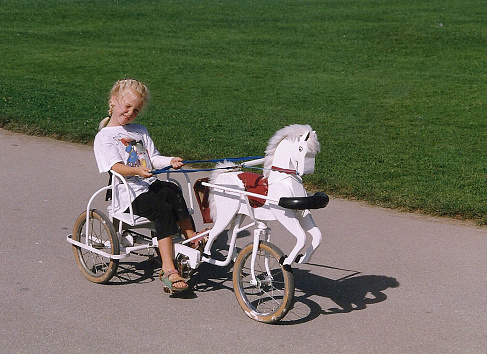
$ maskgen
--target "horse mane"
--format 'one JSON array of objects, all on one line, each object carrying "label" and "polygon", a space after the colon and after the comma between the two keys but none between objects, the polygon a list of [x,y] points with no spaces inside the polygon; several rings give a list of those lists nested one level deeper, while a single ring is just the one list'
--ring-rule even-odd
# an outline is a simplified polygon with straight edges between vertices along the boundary
[{"label": "horse mane", "polygon": [[320,150],[320,145],[316,134],[313,130],[310,125],[306,125],[292,124],[278,130],[270,139],[268,143],[267,147],[265,151],[264,166],[264,176],[267,177],[269,176],[272,165],[274,154],[279,144],[285,139],[295,140],[305,133],[310,132],[310,136],[308,140],[308,150],[310,153],[317,154]]}]

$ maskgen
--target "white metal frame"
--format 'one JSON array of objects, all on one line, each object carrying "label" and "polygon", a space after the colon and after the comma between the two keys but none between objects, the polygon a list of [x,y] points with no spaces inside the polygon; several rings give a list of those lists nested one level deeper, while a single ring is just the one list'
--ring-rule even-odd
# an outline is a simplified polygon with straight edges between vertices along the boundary
[{"label": "white metal frame", "polygon": [[[195,239],[209,235],[210,229],[192,238],[185,240],[175,240],[175,254],[181,254],[187,256],[189,265],[192,269],[196,269],[202,262],[213,264],[219,266],[226,266],[236,259],[236,241],[238,233],[248,229],[256,225],[258,226],[254,233],[254,254],[256,251],[262,235],[267,242],[270,234],[270,230],[265,223],[255,220],[252,216],[252,209],[245,196],[252,196],[278,203],[279,201],[266,196],[245,191],[226,187],[204,182],[202,184],[208,187],[232,192],[240,194],[242,199],[246,201],[250,217],[253,221],[243,226],[241,225],[244,219],[244,215],[238,215],[231,224],[231,233],[227,258],[222,261],[216,260],[207,255],[202,255],[201,252],[186,245]],[[111,171],[113,175],[111,185],[107,186],[101,188],[92,195],[86,207],[87,215],[85,226],[86,235],[90,234],[90,224],[89,220],[93,202],[102,193],[110,189],[112,190],[112,201],[108,212],[109,218],[116,226],[117,237],[119,241],[124,230],[127,230],[143,228],[153,230],[153,224],[147,219],[134,214],[131,202],[129,206],[129,212],[125,213],[121,211],[112,212],[117,204],[116,195],[116,188],[125,188],[128,195],[131,195],[126,179],[121,175],[115,171]],[[157,237],[153,237],[151,241],[144,242],[130,247],[124,247],[120,244],[120,255],[114,255],[93,247],[88,244],[89,240],[86,237],[86,243],[82,243],[72,239],[72,235],[67,235],[67,241],[74,245],[108,258],[117,259],[123,259],[129,256],[131,252],[154,248],[158,247]],[[191,183],[188,173],[183,173],[185,177],[187,186],[189,193],[189,208],[190,214],[194,214],[193,190],[192,192]],[[182,187],[176,179],[169,178],[169,171],[165,180],[174,182]],[[255,282],[254,274],[252,277]]]}]

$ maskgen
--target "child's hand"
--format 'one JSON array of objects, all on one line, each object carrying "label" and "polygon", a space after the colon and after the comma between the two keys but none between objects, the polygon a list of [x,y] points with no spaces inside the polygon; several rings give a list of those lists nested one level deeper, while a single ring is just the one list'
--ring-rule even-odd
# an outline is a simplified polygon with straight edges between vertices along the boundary
[{"label": "child's hand", "polygon": [[181,161],[183,161],[183,159],[179,157],[175,157],[171,159],[171,165],[174,169],[178,169],[182,167],[185,164]]},{"label": "child's hand", "polygon": [[135,174],[141,177],[146,178],[153,176],[153,173],[152,175],[151,170],[145,167],[139,167],[137,168],[138,172]]},{"label": "child's hand", "polygon": [[111,169],[116,172],[126,177],[131,176],[139,176],[143,178],[147,178],[152,176],[151,170],[145,167],[135,167],[127,166],[119,162],[113,165]]}]

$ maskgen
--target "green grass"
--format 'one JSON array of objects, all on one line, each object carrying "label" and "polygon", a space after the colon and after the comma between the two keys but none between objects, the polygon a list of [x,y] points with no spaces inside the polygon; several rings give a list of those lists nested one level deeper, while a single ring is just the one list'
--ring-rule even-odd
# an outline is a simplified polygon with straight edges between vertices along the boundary
[{"label": "green grass", "polygon": [[322,145],[315,174],[306,178],[308,185],[336,196],[355,198],[390,207],[487,222],[487,168],[483,158],[487,131],[485,115],[487,71],[485,44],[487,40],[487,8],[485,1],[437,0],[179,0],[76,0],[0,0],[0,127],[87,143],[93,139],[99,122],[106,113],[109,88],[119,78],[134,77],[144,81],[152,92],[152,101],[138,121],[147,126],[161,152],[190,159],[263,154],[267,141],[277,129],[292,123],[309,124],[317,131]]}]

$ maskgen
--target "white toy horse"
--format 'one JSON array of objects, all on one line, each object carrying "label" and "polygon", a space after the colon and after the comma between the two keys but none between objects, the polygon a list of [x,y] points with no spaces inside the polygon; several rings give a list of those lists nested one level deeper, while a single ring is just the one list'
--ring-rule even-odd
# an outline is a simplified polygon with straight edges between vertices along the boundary
[{"label": "white toy horse", "polygon": [[[290,125],[279,130],[269,141],[264,159],[256,160],[245,165],[249,166],[264,163],[264,175],[262,179],[268,188],[266,200],[262,200],[262,206],[256,207],[251,207],[247,195],[230,190],[245,191],[245,180],[242,182],[242,171],[218,172],[211,177],[211,184],[221,186],[228,189],[222,190],[213,187],[210,193],[210,212],[215,223],[209,234],[209,238],[204,250],[203,256],[212,263],[210,255],[211,247],[216,237],[222,233],[228,225],[240,222],[241,218],[235,219],[240,215],[245,215],[257,222],[258,228],[255,232],[263,233],[267,240],[270,236],[266,221],[277,220],[297,239],[296,244],[287,258],[283,261],[283,265],[290,265],[295,261],[299,263],[307,263],[322,240],[322,234],[314,222],[308,207],[297,210],[282,207],[280,203],[274,202],[284,197],[292,197],[287,199],[291,201],[307,199],[307,194],[303,186],[301,176],[314,173],[315,155],[321,150],[316,134],[309,125]],[[306,231],[310,234],[312,239],[303,256],[297,257],[306,244]]]}]

